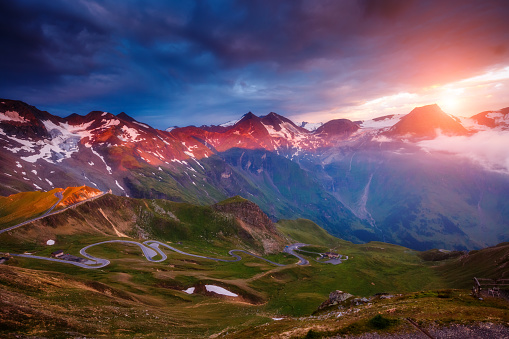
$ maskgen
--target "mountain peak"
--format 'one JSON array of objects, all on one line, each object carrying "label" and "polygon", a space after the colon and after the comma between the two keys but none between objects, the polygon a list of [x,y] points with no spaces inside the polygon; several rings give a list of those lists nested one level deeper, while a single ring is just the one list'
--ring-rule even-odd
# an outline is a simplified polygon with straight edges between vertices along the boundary
[{"label": "mountain peak", "polygon": [[136,121],[136,120],[124,112],[122,112],[118,114],[117,113],[116,117],[125,121],[127,121],[131,122]]},{"label": "mountain peak", "polygon": [[315,134],[341,135],[346,136],[350,135],[358,130],[360,127],[349,119],[336,119],[329,121],[316,129]]},{"label": "mountain peak", "polygon": [[257,116],[251,112],[247,112],[249,113],[244,114],[240,120],[239,119],[239,123],[241,121],[253,119],[258,118],[258,116]]},{"label": "mountain peak", "polygon": [[475,115],[470,118],[480,125],[484,125],[491,128],[498,128],[507,129],[509,125],[509,107],[501,109],[497,111],[485,111]]},{"label": "mountain peak", "polygon": [[464,135],[468,132],[459,122],[447,114],[436,104],[428,105],[414,108],[410,113],[405,116],[389,130],[388,134],[393,135],[409,135],[413,137],[437,137],[437,130],[441,130],[441,133],[453,135]]},{"label": "mountain peak", "polygon": [[289,119],[274,112],[272,112],[268,114],[268,115],[260,117],[263,124],[265,125],[269,125],[271,126],[278,132],[282,130],[282,126],[285,122],[286,123],[290,125],[299,132],[303,133],[307,133],[309,132],[305,129],[296,125],[294,122]]}]

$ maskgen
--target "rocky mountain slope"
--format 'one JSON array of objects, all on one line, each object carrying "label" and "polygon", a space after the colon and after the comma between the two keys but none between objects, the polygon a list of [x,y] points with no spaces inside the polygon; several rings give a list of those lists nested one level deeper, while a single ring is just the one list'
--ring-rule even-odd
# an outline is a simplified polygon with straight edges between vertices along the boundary
[{"label": "rocky mountain slope", "polygon": [[509,198],[509,177],[503,164],[493,167],[468,154],[458,154],[458,147],[447,151],[447,143],[437,143],[444,138],[460,138],[454,142],[463,142],[491,130],[504,133],[506,110],[482,113],[469,119],[452,118],[436,105],[422,106],[403,116],[393,115],[360,122],[343,119],[329,121],[310,131],[275,113],[259,117],[251,113],[246,114],[239,120],[226,125],[173,128],[161,132],[122,113],[92,112],[84,116],[73,114],[63,119],[19,101],[0,99],[0,193],[6,195],[28,190],[50,190],[56,187],[87,185],[105,191],[111,189],[115,194],[141,198],[161,198],[177,201],[204,204],[212,204],[237,194],[256,203],[273,219],[302,217],[315,221],[334,234],[352,241],[384,240],[418,249],[441,247],[453,249],[480,248],[509,239]]}]

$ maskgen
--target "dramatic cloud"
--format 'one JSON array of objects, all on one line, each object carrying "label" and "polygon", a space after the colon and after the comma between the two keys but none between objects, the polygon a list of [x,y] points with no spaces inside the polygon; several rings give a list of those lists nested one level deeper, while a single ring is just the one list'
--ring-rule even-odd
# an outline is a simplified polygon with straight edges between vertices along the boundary
[{"label": "dramatic cloud", "polygon": [[[61,115],[98,109],[127,113],[161,128],[167,125],[220,122],[234,118],[250,110],[258,114],[274,111],[290,116],[305,116],[320,120],[328,115],[337,117],[354,114],[359,106],[365,115],[378,109],[373,104],[379,98],[388,98],[403,93],[422,95],[424,89],[456,82],[509,66],[509,6],[505,0],[456,0],[444,1],[408,0],[318,1],[310,0],[262,1],[253,0],[195,1],[52,1],[20,0],[0,2],[0,71],[0,96],[23,100]],[[489,104],[498,97],[490,91],[482,100]],[[364,111],[361,105],[373,105]]]},{"label": "dramatic cloud", "polygon": [[505,173],[509,173],[509,148],[506,146],[509,145],[509,133],[506,131],[498,131],[491,130],[487,131],[481,131],[471,136],[449,136],[441,135],[432,140],[421,141],[419,144],[423,149],[430,151],[441,151],[451,153],[468,158],[478,163],[489,170],[497,171]]}]

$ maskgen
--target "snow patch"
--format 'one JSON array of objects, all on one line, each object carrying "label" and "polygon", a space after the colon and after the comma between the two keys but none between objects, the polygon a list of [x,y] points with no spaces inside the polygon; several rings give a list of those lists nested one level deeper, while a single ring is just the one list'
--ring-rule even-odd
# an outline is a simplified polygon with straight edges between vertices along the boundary
[{"label": "snow patch", "polygon": [[79,150],[78,144],[82,138],[91,136],[90,132],[86,130],[94,121],[85,124],[69,125],[68,123],[56,124],[50,120],[42,121],[49,133],[52,139],[41,140],[35,143],[27,141],[21,141],[11,137],[11,139],[20,143],[24,146],[19,149],[14,150],[10,150],[14,152],[21,150],[29,151],[34,154],[20,158],[26,161],[33,163],[40,159],[42,159],[50,163],[60,162],[64,159],[68,158],[75,152]]},{"label": "snow patch", "polygon": [[101,128],[105,128],[119,125],[120,124],[120,120],[115,119],[107,120],[103,119],[101,122],[104,124],[101,127]]},{"label": "snow patch", "polygon": [[238,297],[238,295],[227,290],[221,287],[213,285],[205,285],[206,290],[210,292],[213,292],[217,294],[226,295],[224,296]]},{"label": "snow patch", "polygon": [[195,161],[204,171],[205,169],[202,165],[197,159],[193,158],[194,162]]},{"label": "snow patch", "polygon": [[219,126],[223,127],[227,127],[235,125],[236,123],[240,121],[240,119],[236,120],[232,120],[227,122],[220,125]]},{"label": "snow patch", "polygon": [[398,123],[404,115],[405,114],[396,114],[389,117],[383,119],[377,118],[376,119],[363,121],[360,126],[362,127],[360,128],[371,129],[379,129],[391,127]]},{"label": "snow patch", "polygon": [[25,123],[29,122],[30,121],[24,118],[25,117],[20,116],[18,112],[14,111],[5,111],[7,112],[0,113],[0,121],[11,121]]},{"label": "snow patch", "polygon": [[53,187],[54,187],[53,183],[48,179],[46,178],[45,180]]},{"label": "snow patch", "polygon": [[287,122],[284,122],[280,125],[281,129],[280,131],[276,131],[272,125],[267,125],[263,124],[269,133],[271,137],[276,137],[283,138],[289,141],[291,140],[296,141],[302,140],[304,136],[302,134],[295,126]]},{"label": "snow patch", "polygon": [[139,122],[133,121],[133,123],[146,128],[151,128],[147,125]]},{"label": "snow patch", "polygon": [[90,147],[90,150],[97,156],[102,160],[105,165],[107,170],[109,174],[112,174],[111,169],[110,165],[109,167],[108,165],[103,157],[97,152],[92,148],[94,147]]},{"label": "snow patch", "polygon": [[46,244],[50,246],[54,245],[55,243],[55,241],[51,239],[47,241]]},{"label": "snow patch", "polygon": [[193,294],[195,290],[195,287],[191,287],[185,290],[182,291],[188,294]]},{"label": "snow patch", "polygon": [[115,180],[116,185],[122,190],[125,191],[125,189],[119,184],[117,180]]},{"label": "snow patch", "polygon": [[170,146],[170,143],[169,143],[165,140],[159,136],[158,137],[162,142],[163,140],[163,144],[164,143],[169,146]]},{"label": "snow patch", "polygon": [[119,136],[119,138],[123,141],[135,142],[140,134],[134,129],[126,126],[122,126],[121,130],[123,131],[122,136]]},{"label": "snow patch", "polygon": [[298,123],[295,124],[311,132],[315,131],[317,129],[323,125],[323,123],[322,122],[314,123],[304,122]]}]

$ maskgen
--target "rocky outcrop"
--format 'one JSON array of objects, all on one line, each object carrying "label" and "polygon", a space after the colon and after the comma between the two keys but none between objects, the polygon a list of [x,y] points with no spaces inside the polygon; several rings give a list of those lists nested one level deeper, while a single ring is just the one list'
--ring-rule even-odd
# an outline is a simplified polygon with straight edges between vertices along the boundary
[{"label": "rocky outcrop", "polygon": [[218,211],[233,216],[237,221],[242,229],[248,233],[250,237],[256,240],[262,244],[264,253],[278,253],[285,243],[284,239],[276,229],[274,224],[266,214],[254,203],[248,200],[238,196],[236,196],[211,206]]},{"label": "rocky outcrop", "polygon": [[258,205],[246,199],[237,196],[234,197],[213,205],[213,208],[218,211],[232,215],[244,222],[258,229],[273,233],[277,233],[276,229],[273,223],[265,213],[260,209]]},{"label": "rocky outcrop", "polygon": [[323,309],[332,306],[338,305],[355,296],[352,295],[352,294],[338,290],[331,292],[328,299],[320,305],[318,309]]}]

